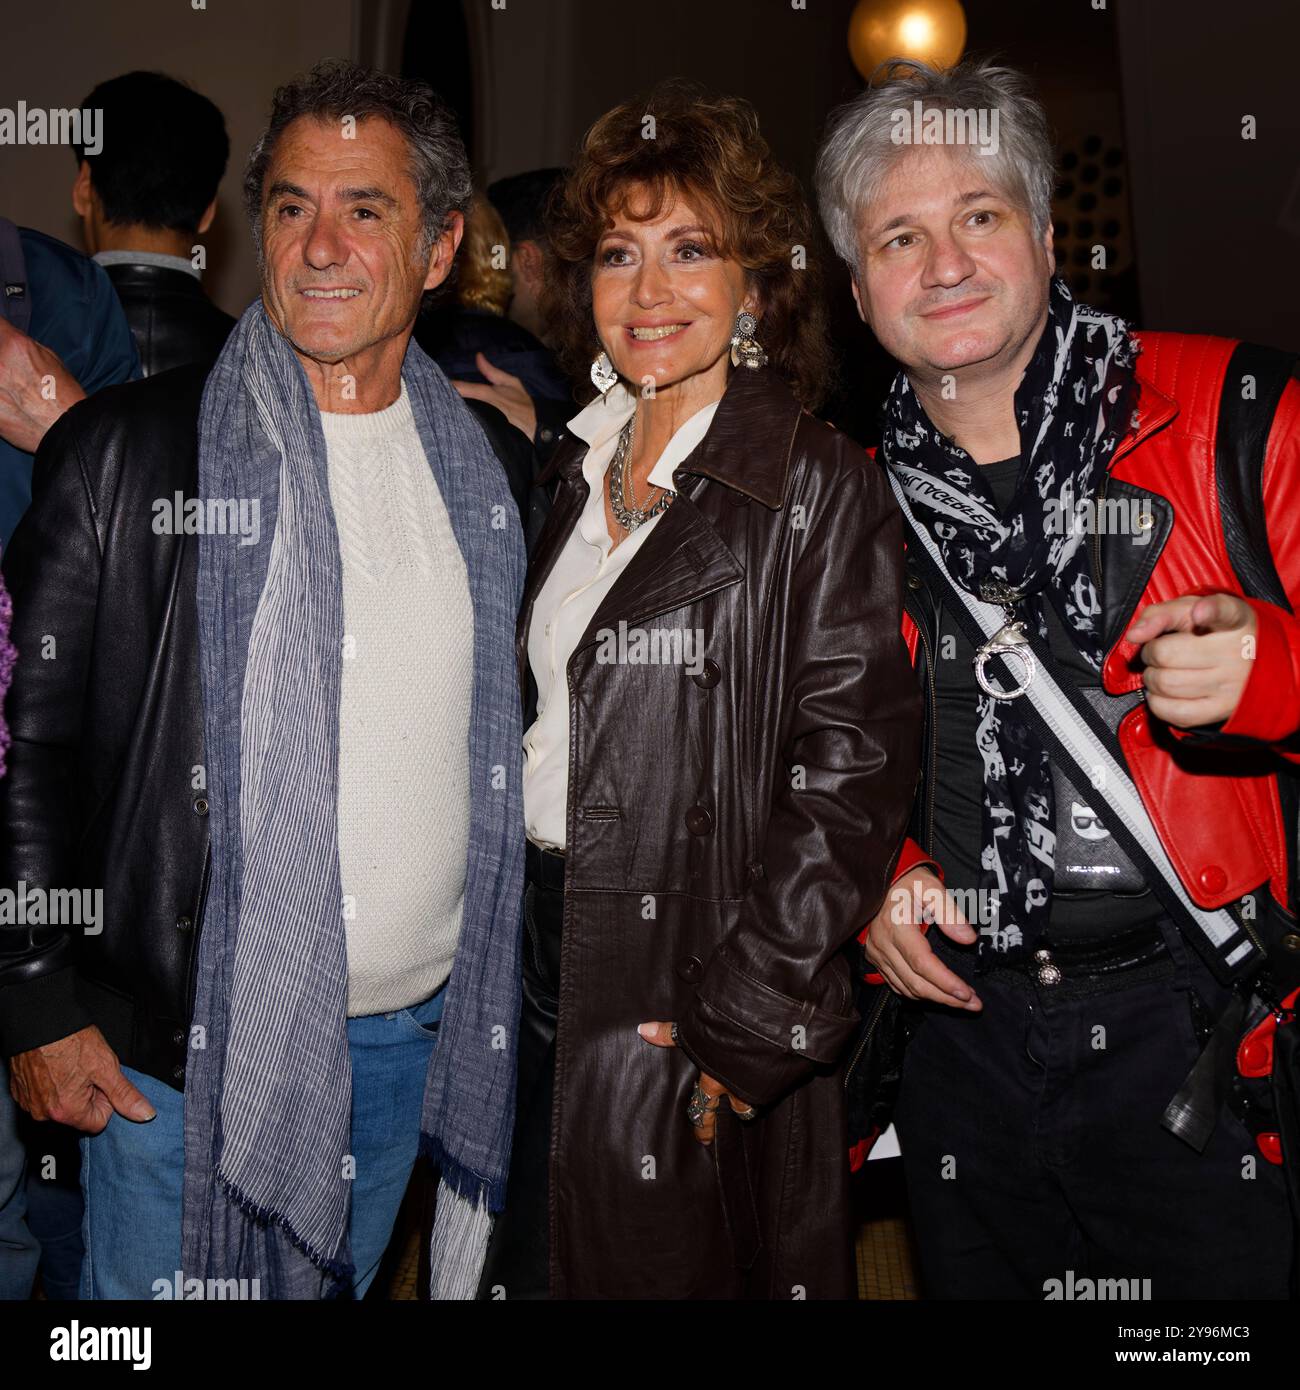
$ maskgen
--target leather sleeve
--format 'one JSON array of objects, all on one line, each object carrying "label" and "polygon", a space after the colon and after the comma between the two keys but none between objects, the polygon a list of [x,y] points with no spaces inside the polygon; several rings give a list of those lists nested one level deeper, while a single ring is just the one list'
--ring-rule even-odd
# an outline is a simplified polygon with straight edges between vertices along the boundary
[{"label": "leather sleeve", "polygon": [[[893,871],[890,882],[895,882],[906,874],[921,868],[929,869],[942,882],[944,873],[937,861],[925,853],[924,849],[914,840],[908,837],[905,838]],[[864,930],[862,939],[866,939]]]},{"label": "leather sleeve", "polygon": [[1271,554],[1293,612],[1259,599],[1245,599],[1256,613],[1257,630],[1253,667],[1235,712],[1221,725],[1186,731],[1169,725],[1171,734],[1182,742],[1234,745],[1246,741],[1269,744],[1273,751],[1293,762],[1300,762],[1300,616],[1300,511],[1294,503],[1300,483],[1300,380],[1289,381],[1277,406],[1266,449],[1264,468],[1264,510]]},{"label": "leather sleeve", "polygon": [[[928,870],[943,882],[943,870],[936,860],[927,855],[921,846],[908,836],[904,841],[890,879],[890,887],[908,874],[923,868]],[[875,971],[863,974],[867,984],[878,985],[885,983],[884,977]],[[869,921],[858,934],[857,940],[865,945],[869,937],[871,925]],[[928,932],[930,922],[922,922],[919,927],[923,935]]]},{"label": "leather sleeve", "polygon": [[[1257,626],[1254,664],[1236,709],[1222,727],[1221,732],[1227,737],[1242,737],[1281,746],[1295,734],[1300,724],[1300,622],[1281,608],[1262,600],[1246,599],[1255,613]],[[1300,751],[1279,746],[1277,751],[1294,759],[1300,759]]]},{"label": "leather sleeve", "polygon": [[696,1064],[747,1103],[768,1104],[820,1067],[832,1066],[858,1025],[843,948],[882,902],[912,804],[919,759],[921,698],[900,632],[903,556],[901,518],[879,472],[857,456],[811,526],[795,566],[787,603],[785,695],[780,718],[780,760],[762,857],[740,920],[708,961],[693,1004],[679,1024],[679,1043]]},{"label": "leather sleeve", "polygon": [[[1167,731],[1176,741],[1196,746],[1242,747],[1260,743],[1270,744],[1280,755],[1300,761],[1296,733],[1300,718],[1300,623],[1278,606],[1265,600],[1246,597],[1245,601],[1257,618],[1253,663],[1236,708],[1228,719],[1188,728],[1166,723]],[[1188,593],[1208,595],[1226,590],[1191,589]]]},{"label": "leather sleeve", "polygon": [[[32,504],[15,531],[4,557],[4,578],[13,600],[12,639],[19,653],[7,705],[12,741],[7,778],[0,782],[0,887],[10,890],[84,887],[70,880],[75,831],[73,805],[77,755],[97,605],[100,553],[77,436],[78,407],[71,409],[47,433],[34,460]],[[75,927],[0,925],[0,1055],[11,1056],[73,1033],[92,1021],[75,993]]]}]

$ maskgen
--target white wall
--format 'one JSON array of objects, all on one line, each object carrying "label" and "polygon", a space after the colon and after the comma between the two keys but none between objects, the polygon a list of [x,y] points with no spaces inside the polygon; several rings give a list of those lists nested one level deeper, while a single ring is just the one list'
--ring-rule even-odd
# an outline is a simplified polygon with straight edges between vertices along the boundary
[{"label": "white wall", "polygon": [[[136,68],[156,69],[190,82],[223,109],[232,145],[230,164],[220,190],[218,218],[205,239],[209,267],[205,282],[216,301],[229,312],[238,313],[256,293],[256,269],[239,193],[243,161],[265,124],[274,87],[325,56],[349,56],[354,45],[352,0],[202,0],[207,8],[194,9],[199,0],[14,0],[0,25],[0,106],[73,107],[101,80]],[[17,147],[0,145],[0,211],[12,220],[54,235],[81,249],[80,226],[70,207],[70,188],[77,168],[67,147]]]}]

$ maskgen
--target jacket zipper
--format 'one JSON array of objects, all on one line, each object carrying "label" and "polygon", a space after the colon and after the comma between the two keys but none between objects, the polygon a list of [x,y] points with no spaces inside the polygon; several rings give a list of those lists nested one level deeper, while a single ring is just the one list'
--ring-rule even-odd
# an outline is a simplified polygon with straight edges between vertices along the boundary
[{"label": "jacket zipper", "polygon": [[[1233,918],[1237,921],[1256,948],[1261,957],[1261,964],[1267,963],[1267,952],[1261,937],[1255,931],[1245,917],[1234,913]],[[1267,883],[1264,891],[1269,891]]]},{"label": "jacket zipper", "polygon": [[849,1083],[858,1064],[878,1025],[891,992],[889,985],[878,986],[877,998],[873,1000],[867,1024],[862,1036],[845,1071],[844,1088],[848,1089]]}]

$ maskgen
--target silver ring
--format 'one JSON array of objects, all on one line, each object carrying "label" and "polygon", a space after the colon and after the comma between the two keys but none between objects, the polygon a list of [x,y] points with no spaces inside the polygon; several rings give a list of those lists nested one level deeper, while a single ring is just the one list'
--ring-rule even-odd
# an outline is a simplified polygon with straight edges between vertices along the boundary
[{"label": "silver ring", "polygon": [[704,1093],[701,1085],[697,1083],[694,1087],[687,1108],[687,1116],[693,1126],[697,1128],[702,1127],[706,1116],[717,1111],[720,1097],[716,1098],[713,1105],[708,1104],[709,1097]]},{"label": "silver ring", "polygon": [[[981,650],[975,661],[975,676],[980,688],[995,700],[1008,701],[1023,695],[1034,678],[1036,671],[1036,660],[1032,651],[1022,646],[1003,646],[993,650]],[[984,665],[992,656],[1001,656],[1004,660],[1019,659],[1025,672],[1021,683],[1009,690],[1002,690],[992,684],[984,672]]]}]

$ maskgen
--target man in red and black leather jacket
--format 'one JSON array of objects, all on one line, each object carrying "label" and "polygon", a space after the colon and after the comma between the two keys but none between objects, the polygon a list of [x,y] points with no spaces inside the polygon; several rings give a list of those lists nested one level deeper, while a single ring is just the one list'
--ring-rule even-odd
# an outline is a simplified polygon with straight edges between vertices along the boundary
[{"label": "man in red and black leather jacket", "polygon": [[[861,936],[876,979],[902,997],[907,1044],[895,1114],[927,1292],[937,1298],[1053,1298],[1080,1280],[1149,1280],[1144,1297],[1288,1298],[1295,1250],[1282,1143],[1268,1085],[1275,1045],[1293,1057],[1300,935],[1288,910],[1294,861],[1293,765],[1300,760],[1300,508],[1300,382],[1262,384],[1277,356],[1221,338],[1128,331],[1121,321],[1076,304],[1055,276],[1050,211],[1053,163],[1043,112],[1018,73],[970,61],[941,73],[907,63],[835,115],[818,164],[818,196],[832,242],[850,266],[860,315],[903,368],[890,394],[880,456],[909,499],[905,635],[927,698],[923,769],[912,826],[884,906]],[[957,584],[990,599],[989,577],[1009,585],[1011,607],[1114,731],[1129,773],[1186,892],[1199,908],[1231,910],[1258,969],[1244,985],[1214,973],[1108,830],[1105,780],[1074,777],[1017,725],[1011,701],[980,694],[973,646],[954,617]],[[1262,993],[1275,1007],[1230,1034],[1237,1075],[1214,1092],[1213,1129],[1194,1148],[1161,1121],[1241,991]],[[984,147],[921,134],[920,113],[984,113]],[[926,530],[952,581],[919,562]],[[1257,597],[1254,574],[1273,575],[1277,602]]]}]

